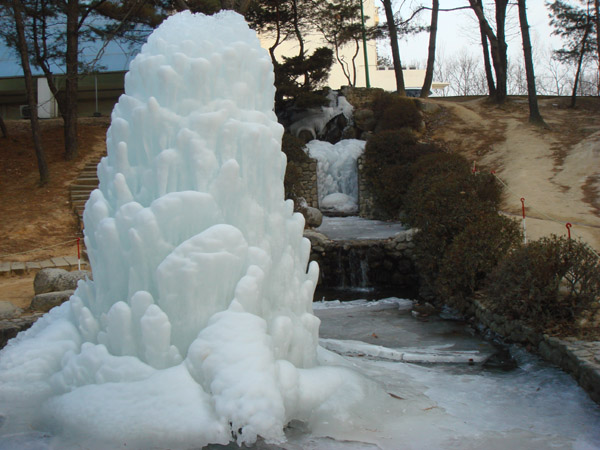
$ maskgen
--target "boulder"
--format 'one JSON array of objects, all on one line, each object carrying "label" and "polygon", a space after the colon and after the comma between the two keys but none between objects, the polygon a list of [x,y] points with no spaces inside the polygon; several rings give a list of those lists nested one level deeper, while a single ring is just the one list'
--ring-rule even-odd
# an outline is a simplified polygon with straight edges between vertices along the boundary
[{"label": "boulder", "polygon": [[70,290],[76,289],[78,281],[87,278],[85,277],[91,278],[91,273],[87,271],[75,271],[69,272],[63,269],[50,268],[46,268],[37,273],[34,280],[34,291],[36,295],[51,292]]},{"label": "boulder", "polygon": [[65,290],[63,291],[51,292],[35,295],[31,303],[30,308],[33,310],[47,312],[51,309],[69,300],[70,296],[74,294],[74,290]]},{"label": "boulder", "polygon": [[318,209],[310,206],[306,206],[303,211],[303,214],[306,220],[307,225],[312,228],[316,228],[321,225],[323,220],[323,216],[322,212]]},{"label": "boulder", "polygon": [[376,122],[375,116],[373,111],[369,109],[359,109],[354,112],[353,117],[354,123],[357,128],[362,131],[373,131],[375,127]]},{"label": "boulder", "polygon": [[11,302],[7,301],[0,301],[0,319],[11,318],[18,315],[23,312],[22,311],[21,309],[14,306]]}]

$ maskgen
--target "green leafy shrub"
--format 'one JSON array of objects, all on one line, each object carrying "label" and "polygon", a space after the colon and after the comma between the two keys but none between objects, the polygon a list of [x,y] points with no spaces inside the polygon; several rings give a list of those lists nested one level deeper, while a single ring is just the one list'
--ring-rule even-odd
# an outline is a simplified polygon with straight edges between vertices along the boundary
[{"label": "green leafy shrub", "polygon": [[590,249],[580,242],[552,236],[531,242],[513,252],[503,260],[490,277],[489,285],[487,291],[495,309],[514,318],[523,320],[540,329],[559,323],[572,323],[585,311],[598,307],[600,292],[600,262]]},{"label": "green leafy shrub", "polygon": [[442,151],[432,145],[418,143],[416,137],[413,132],[407,129],[393,131],[386,131],[373,135],[367,142],[363,159],[364,163],[363,175],[372,187],[375,201],[379,209],[385,212],[388,217],[397,218],[403,206],[402,198],[411,180],[412,174],[412,164],[423,155]]},{"label": "green leafy shrub", "polygon": [[395,94],[383,92],[373,98],[371,107],[377,120],[377,131],[392,130],[399,130],[405,128],[416,130],[420,128],[422,121],[421,114],[417,106],[416,102],[412,99]]}]

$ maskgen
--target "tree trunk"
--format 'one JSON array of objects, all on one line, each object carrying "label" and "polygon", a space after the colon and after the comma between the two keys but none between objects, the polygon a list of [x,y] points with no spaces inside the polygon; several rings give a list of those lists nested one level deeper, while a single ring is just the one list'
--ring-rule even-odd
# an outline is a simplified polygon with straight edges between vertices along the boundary
[{"label": "tree trunk", "polygon": [[526,8],[526,0],[518,0],[519,17],[522,39],[527,83],[529,110],[529,122],[540,125],[545,123],[539,111],[536,89],[534,69],[532,54],[532,50],[529,31]]},{"label": "tree trunk", "polygon": [[507,94],[507,46],[505,39],[504,27],[506,15],[506,9],[508,5],[508,0],[496,0],[496,19],[497,35],[495,34],[484,15],[482,7],[479,5],[478,0],[469,0],[471,8],[475,13],[482,29],[486,35],[490,44],[493,65],[496,76],[496,88],[494,98],[495,102],[501,104],[506,100]]},{"label": "tree trunk", "polygon": [[23,20],[23,7],[20,0],[13,0],[12,4],[16,27],[18,48],[21,60],[26,88],[27,100],[30,111],[30,118],[32,134],[40,178],[40,185],[46,184],[49,180],[49,171],[42,144],[37,111],[37,103],[34,90],[33,79],[29,62],[29,58]]},{"label": "tree trunk", "polygon": [[588,22],[585,29],[584,34],[582,38],[581,46],[576,72],[572,94],[571,98],[570,107],[574,108],[576,104],[577,92],[580,77],[581,73],[581,69],[585,55],[586,51],[587,40],[590,32],[591,25],[589,22],[589,15],[588,18]]},{"label": "tree trunk", "polygon": [[595,0],[594,5],[595,3],[595,11],[596,43],[597,55],[598,71],[597,94],[600,97],[600,0]]},{"label": "tree trunk", "polygon": [[[480,32],[484,62],[484,66],[488,88],[488,92],[490,97],[495,97],[496,93],[496,88],[494,79],[492,69],[489,52],[488,38],[481,23],[479,23]],[[483,9],[483,0],[479,0],[479,6]]]},{"label": "tree trunk", "polygon": [[439,8],[439,0],[432,0],[432,12],[429,39],[428,56],[425,77],[421,91],[420,98],[428,98],[432,83],[435,59],[436,44],[437,28]]},{"label": "tree trunk", "polygon": [[384,6],[388,28],[390,36],[390,41],[394,68],[396,80],[397,93],[405,97],[406,93],[400,57],[398,41],[397,30],[395,24],[394,16],[392,8],[391,0],[381,0]]},{"label": "tree trunk", "polygon": [[8,137],[8,134],[7,129],[3,120],[1,116],[0,117],[0,129],[2,132],[3,137],[6,138]]},{"label": "tree trunk", "polygon": [[66,61],[65,108],[63,112],[65,145],[65,160],[71,160],[78,156],[77,130],[77,122],[78,110],[77,106],[78,94],[78,58],[79,4],[79,0],[67,0],[67,19],[66,38],[67,42]]}]

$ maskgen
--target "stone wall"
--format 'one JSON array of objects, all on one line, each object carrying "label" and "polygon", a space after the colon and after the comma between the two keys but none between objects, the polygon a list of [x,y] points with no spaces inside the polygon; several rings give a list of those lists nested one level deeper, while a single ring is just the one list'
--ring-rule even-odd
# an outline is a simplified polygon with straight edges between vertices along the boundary
[{"label": "stone wall", "polygon": [[318,197],[317,174],[317,161],[311,158],[307,158],[310,160],[306,162],[290,162],[288,163],[299,170],[295,171],[298,175],[294,183],[293,190],[296,198],[304,198],[309,206],[316,208],[319,208]]},{"label": "stone wall", "polygon": [[378,208],[377,208],[371,186],[367,179],[363,176],[364,168],[363,156],[359,157],[357,162],[358,166],[358,200],[359,210],[358,215],[363,218],[370,219],[385,219],[386,215]]},{"label": "stone wall", "polygon": [[468,312],[473,315],[478,322],[509,341],[523,345],[529,350],[537,353],[546,360],[556,365],[571,375],[596,403],[600,403],[600,342],[589,342],[570,337],[562,339],[537,332],[530,327],[517,320],[510,320],[503,316],[492,312],[479,301],[475,301],[473,310]]},{"label": "stone wall", "polygon": [[320,268],[320,276],[319,285],[325,287],[347,288],[356,287],[395,287],[412,289],[417,286],[418,280],[412,257],[412,250],[415,246],[412,242],[413,230],[404,231],[392,238],[379,240],[331,240],[321,234],[307,229],[305,236],[311,240],[311,260],[318,261]]}]

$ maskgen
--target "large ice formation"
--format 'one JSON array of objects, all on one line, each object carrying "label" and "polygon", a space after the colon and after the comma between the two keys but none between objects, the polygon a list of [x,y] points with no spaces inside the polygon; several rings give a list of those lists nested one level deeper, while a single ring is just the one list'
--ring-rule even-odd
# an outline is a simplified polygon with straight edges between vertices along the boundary
[{"label": "large ice formation", "polygon": [[259,436],[271,442],[285,441],[284,426],[294,419],[315,427],[337,422],[353,427],[350,412],[378,390],[348,369],[321,365],[318,349],[319,320],[312,313],[312,298],[318,275],[317,264],[308,265],[310,244],[302,235],[304,220],[283,197],[283,178],[286,162],[280,147],[283,130],[272,111],[274,94],[272,64],[257,38],[237,13],[225,12],[211,17],[182,13],[167,19],[151,36],[133,62],[125,80],[125,92],[114,109],[107,137],[108,156],[98,165],[99,188],[92,193],[84,212],[85,238],[94,279],[80,282],[70,301],[56,308],[11,342],[0,354],[0,413],[5,416],[0,434],[36,429],[60,437],[63,442],[84,442],[98,448],[200,447],[208,443],[253,442]]},{"label": "large ice formation", "polygon": [[307,143],[305,150],[309,156],[317,160],[317,180],[319,196],[319,205],[322,210],[349,213],[358,211],[358,175],[357,160],[364,152],[366,141],[354,139],[346,139],[333,144],[324,141],[314,140]]}]

